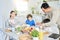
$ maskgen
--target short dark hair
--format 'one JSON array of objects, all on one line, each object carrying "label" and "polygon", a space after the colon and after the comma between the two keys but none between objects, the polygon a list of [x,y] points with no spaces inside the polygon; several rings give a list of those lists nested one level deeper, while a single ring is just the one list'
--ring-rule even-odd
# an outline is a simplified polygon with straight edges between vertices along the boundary
[{"label": "short dark hair", "polygon": [[41,7],[42,8],[46,9],[50,7],[48,4],[48,2],[47,4],[46,2],[42,4]]},{"label": "short dark hair", "polygon": [[42,22],[42,23],[46,23],[50,22],[50,19],[46,18],[48,19],[44,19]]},{"label": "short dark hair", "polygon": [[31,17],[32,19],[32,15],[30,13],[29,15],[28,13],[27,18]]},{"label": "short dark hair", "polygon": [[[14,11],[12,10],[10,13],[11,14],[14,12],[15,12],[16,17],[17,15],[18,14]],[[11,17],[11,15],[9,16]]]}]

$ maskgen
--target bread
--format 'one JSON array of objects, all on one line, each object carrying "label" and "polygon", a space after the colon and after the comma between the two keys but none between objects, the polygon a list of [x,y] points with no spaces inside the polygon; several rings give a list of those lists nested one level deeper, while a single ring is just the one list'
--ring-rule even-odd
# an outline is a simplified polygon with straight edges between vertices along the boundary
[{"label": "bread", "polygon": [[19,38],[19,40],[32,40],[32,37],[28,34],[22,34]]}]

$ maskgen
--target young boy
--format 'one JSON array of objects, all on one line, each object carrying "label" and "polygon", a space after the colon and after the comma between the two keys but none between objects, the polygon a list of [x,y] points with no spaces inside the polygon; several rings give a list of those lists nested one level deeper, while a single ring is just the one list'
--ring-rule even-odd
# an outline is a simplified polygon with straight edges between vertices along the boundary
[{"label": "young boy", "polygon": [[35,23],[33,19],[31,18],[33,18],[31,14],[28,14],[27,17],[26,24],[30,25],[31,26],[35,26]]}]

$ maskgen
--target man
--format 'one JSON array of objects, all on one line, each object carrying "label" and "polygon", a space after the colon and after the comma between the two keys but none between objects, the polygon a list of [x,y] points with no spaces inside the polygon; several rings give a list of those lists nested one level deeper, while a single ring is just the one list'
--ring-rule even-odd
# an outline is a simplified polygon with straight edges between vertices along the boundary
[{"label": "man", "polygon": [[[57,8],[54,9],[54,8],[52,8],[45,2],[41,5],[41,8],[42,10],[41,9],[42,19],[44,20],[45,19],[47,18],[50,19],[50,22],[47,23],[44,23],[44,24],[40,24],[44,26],[51,26],[52,28],[51,29],[52,29],[52,32],[54,32],[55,33],[56,32],[57,34],[59,34],[58,29],[56,29],[57,28],[57,25],[60,25],[60,19],[59,19],[60,14],[59,14],[60,12],[59,12],[59,9]],[[56,24],[58,24],[56,25]],[[54,26],[55,25],[55,26]],[[54,26],[54,27],[53,26]],[[56,27],[55,27],[56,26]],[[55,29],[56,29],[56,30]],[[53,31],[54,30],[54,31]]]}]

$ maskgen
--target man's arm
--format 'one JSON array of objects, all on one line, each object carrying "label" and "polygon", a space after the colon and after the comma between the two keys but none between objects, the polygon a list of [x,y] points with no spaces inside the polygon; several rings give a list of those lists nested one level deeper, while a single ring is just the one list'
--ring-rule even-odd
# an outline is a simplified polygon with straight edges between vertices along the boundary
[{"label": "man's arm", "polygon": [[59,17],[59,12],[60,14],[59,9],[58,9],[53,11],[53,15],[51,21],[48,23],[43,24],[47,26],[48,26],[52,24],[56,24],[57,21]]}]

